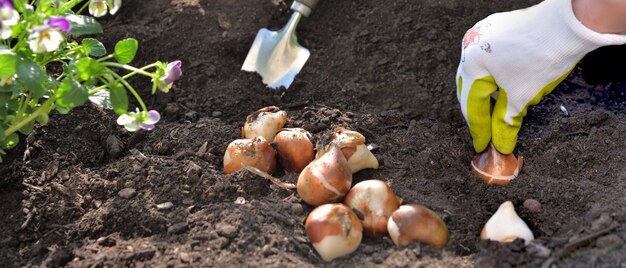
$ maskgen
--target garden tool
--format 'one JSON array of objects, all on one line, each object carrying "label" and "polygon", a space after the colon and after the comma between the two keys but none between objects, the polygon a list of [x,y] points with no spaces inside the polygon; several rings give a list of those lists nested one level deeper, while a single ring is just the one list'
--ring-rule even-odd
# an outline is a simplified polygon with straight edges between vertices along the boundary
[{"label": "garden tool", "polygon": [[276,32],[264,28],[259,31],[242,66],[242,70],[252,72],[257,72],[263,79],[263,83],[271,88],[276,89],[282,86],[288,88],[294,79],[310,56],[310,51],[298,44],[295,30],[302,16],[308,17],[319,0],[295,0],[291,7],[293,13],[289,21],[283,28]]}]

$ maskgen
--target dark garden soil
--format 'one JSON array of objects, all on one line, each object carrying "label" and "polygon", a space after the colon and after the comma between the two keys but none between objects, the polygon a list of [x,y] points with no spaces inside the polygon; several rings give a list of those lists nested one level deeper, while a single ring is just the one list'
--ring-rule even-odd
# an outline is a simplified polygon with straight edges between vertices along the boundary
[{"label": "dark garden soil", "polygon": [[[86,104],[65,116],[53,114],[49,125],[38,128],[9,153],[9,160],[0,166],[0,266],[143,267],[239,267],[244,266],[297,267],[324,266],[349,267],[507,267],[514,266],[537,267],[552,260],[560,267],[624,267],[626,263],[626,83],[626,70],[614,71],[619,62],[623,67],[625,47],[615,49],[619,56],[600,51],[582,62],[560,87],[528,111],[516,151],[527,159],[522,174],[507,187],[487,186],[470,172],[468,164],[473,154],[469,134],[455,98],[454,76],[459,59],[461,38],[465,30],[490,13],[529,6],[538,0],[489,1],[415,0],[381,1],[361,0],[322,1],[311,17],[303,20],[298,29],[299,42],[313,54],[288,91],[266,89],[256,74],[239,71],[258,28],[278,29],[288,20],[290,0],[127,0],[118,14],[101,20],[105,28],[104,42],[109,49],[120,39],[133,36],[141,42],[137,66],[156,60],[182,59],[184,75],[169,94],[146,100],[164,116],[154,132],[130,134],[115,124],[115,114]],[[224,176],[221,165],[226,146],[239,136],[245,116],[266,105],[276,105],[289,113],[288,127],[303,127],[318,137],[341,125],[361,132],[378,147],[374,152],[382,166],[376,170],[364,170],[354,175],[354,183],[368,179],[385,179],[405,202],[424,204],[441,216],[450,230],[450,243],[442,250],[418,244],[397,248],[390,239],[365,238],[355,253],[327,264],[320,259],[308,241],[303,223],[312,208],[301,201],[295,192],[284,190],[249,172]],[[505,245],[479,240],[480,229],[502,202],[510,200],[538,239],[527,247],[520,241]],[[542,211],[532,213],[522,205],[526,199],[541,201]],[[139,79],[131,81],[148,97],[149,81]],[[298,175],[278,173],[280,179],[294,183]],[[171,201],[172,207],[156,206]],[[559,109],[563,104],[569,115]]]}]

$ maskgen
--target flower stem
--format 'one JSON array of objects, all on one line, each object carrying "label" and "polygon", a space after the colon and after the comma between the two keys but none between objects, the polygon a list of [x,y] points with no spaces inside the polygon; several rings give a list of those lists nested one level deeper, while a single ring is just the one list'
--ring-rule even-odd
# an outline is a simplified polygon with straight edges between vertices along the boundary
[{"label": "flower stem", "polygon": [[114,67],[123,69],[134,72],[153,78],[155,78],[155,75],[151,73],[144,71],[145,68],[156,66],[157,62],[140,69],[126,64],[122,64],[111,62],[104,62],[103,64],[106,66]]},{"label": "flower stem", "polygon": [[50,108],[54,103],[54,98],[51,97],[42,104],[36,111],[31,114],[26,118],[21,120],[16,124],[10,127],[6,130],[5,131],[5,136],[8,136],[12,134],[28,124],[38,118],[41,114],[45,113],[49,113],[48,112]]},{"label": "flower stem", "polygon": [[84,5],[75,13],[77,14],[81,14],[86,7],[90,4],[90,1],[86,1]]},{"label": "flower stem", "polygon": [[[89,96],[90,95],[98,91],[106,88],[107,86],[108,85],[103,85],[98,87],[97,87],[88,91]],[[131,72],[121,77],[125,80],[137,74],[139,72]],[[148,69],[157,65],[157,63],[153,63],[153,64],[148,65],[141,68],[138,70],[144,70]]]},{"label": "flower stem", "polygon": [[[63,5],[58,9],[62,11],[66,11],[70,9],[71,9],[78,4],[84,0],[71,0]],[[88,1],[87,1],[88,3],[90,2]]]},{"label": "flower stem", "polygon": [[96,60],[99,61],[101,61],[99,62],[104,61],[112,58],[115,56],[112,54],[110,54],[106,56]]},{"label": "flower stem", "polygon": [[139,103],[143,111],[148,111],[146,106],[141,98],[134,88],[122,77],[118,74],[114,72],[111,72],[112,75],[127,88],[136,99]]}]

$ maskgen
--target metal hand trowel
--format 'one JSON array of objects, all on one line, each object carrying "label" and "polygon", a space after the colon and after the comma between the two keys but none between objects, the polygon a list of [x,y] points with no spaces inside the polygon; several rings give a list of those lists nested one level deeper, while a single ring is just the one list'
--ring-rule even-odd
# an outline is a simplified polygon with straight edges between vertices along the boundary
[{"label": "metal hand trowel", "polygon": [[242,66],[242,70],[252,72],[257,72],[263,79],[263,83],[269,87],[275,89],[282,87],[288,88],[294,79],[310,56],[309,50],[299,45],[296,38],[295,30],[302,16],[308,17],[319,0],[295,0],[290,9],[294,12],[287,24],[281,29],[275,32],[264,28],[259,31]]}]

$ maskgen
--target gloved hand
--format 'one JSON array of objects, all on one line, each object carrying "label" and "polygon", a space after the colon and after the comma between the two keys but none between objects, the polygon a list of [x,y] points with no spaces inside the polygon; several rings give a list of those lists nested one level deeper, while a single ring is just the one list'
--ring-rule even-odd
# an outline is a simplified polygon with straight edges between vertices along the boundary
[{"label": "gloved hand", "polygon": [[[538,103],[542,97],[551,92],[569,73],[580,59],[587,53],[601,46],[626,43],[626,35],[610,34],[602,34],[589,29],[578,20],[574,13],[571,0],[546,0],[541,3],[525,9],[493,14],[484,19],[468,30],[463,38],[461,60],[457,72],[457,95],[463,115],[469,126],[474,148],[477,153],[483,152],[491,142],[498,152],[505,155],[511,154],[515,147],[519,130],[528,107]],[[497,91],[495,106],[491,107],[491,95]]]}]

